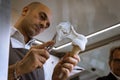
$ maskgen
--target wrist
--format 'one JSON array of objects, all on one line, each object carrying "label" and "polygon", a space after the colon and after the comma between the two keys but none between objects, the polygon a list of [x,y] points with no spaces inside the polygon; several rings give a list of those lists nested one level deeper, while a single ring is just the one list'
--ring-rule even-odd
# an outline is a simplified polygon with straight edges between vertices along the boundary
[{"label": "wrist", "polygon": [[14,64],[9,66],[8,75],[8,80],[20,80],[20,74],[21,76],[20,71],[18,68],[20,68],[18,66],[18,62]]},{"label": "wrist", "polygon": [[20,64],[20,62],[16,62],[15,67],[16,75],[19,76],[22,74],[22,70]]}]

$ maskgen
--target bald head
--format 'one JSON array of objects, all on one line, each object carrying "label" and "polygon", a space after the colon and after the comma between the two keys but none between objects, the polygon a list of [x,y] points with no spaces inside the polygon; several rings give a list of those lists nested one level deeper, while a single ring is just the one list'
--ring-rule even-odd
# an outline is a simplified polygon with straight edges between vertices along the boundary
[{"label": "bald head", "polygon": [[34,9],[39,6],[48,8],[49,9],[48,7],[40,2],[33,2],[29,4],[25,7],[29,7],[30,9]]},{"label": "bald head", "polygon": [[52,14],[50,8],[49,8],[45,5],[40,2],[33,2],[29,4],[22,9],[27,8],[30,10],[28,11],[32,11],[38,8],[45,11],[47,14],[48,12],[50,16]]},{"label": "bald head", "polygon": [[20,17],[17,21],[15,25],[16,28],[23,34],[26,39],[27,37],[26,43],[29,39],[30,38],[37,35],[47,29],[50,25],[52,16],[51,14],[51,10],[45,5],[39,2],[33,2],[29,4],[23,8],[22,13]]}]

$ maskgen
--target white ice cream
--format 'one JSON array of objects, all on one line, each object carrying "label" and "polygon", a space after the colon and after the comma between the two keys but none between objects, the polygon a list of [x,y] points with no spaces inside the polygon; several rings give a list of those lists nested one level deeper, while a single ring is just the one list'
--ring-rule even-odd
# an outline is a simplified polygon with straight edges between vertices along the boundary
[{"label": "white ice cream", "polygon": [[73,44],[79,46],[82,52],[83,51],[85,50],[86,43],[87,45],[87,39],[84,35],[80,34],[77,33],[73,27],[70,22],[61,22],[58,26],[57,24],[56,30],[57,28],[58,40],[61,41],[62,39],[69,38],[72,42]]}]

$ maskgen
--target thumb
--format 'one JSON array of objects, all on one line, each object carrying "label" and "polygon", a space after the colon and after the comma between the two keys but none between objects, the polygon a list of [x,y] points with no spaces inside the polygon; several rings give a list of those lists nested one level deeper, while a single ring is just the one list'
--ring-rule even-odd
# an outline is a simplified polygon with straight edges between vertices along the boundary
[{"label": "thumb", "polygon": [[52,40],[50,41],[49,41],[39,45],[32,46],[32,48],[41,49],[45,48],[46,47],[52,46],[56,43]]}]

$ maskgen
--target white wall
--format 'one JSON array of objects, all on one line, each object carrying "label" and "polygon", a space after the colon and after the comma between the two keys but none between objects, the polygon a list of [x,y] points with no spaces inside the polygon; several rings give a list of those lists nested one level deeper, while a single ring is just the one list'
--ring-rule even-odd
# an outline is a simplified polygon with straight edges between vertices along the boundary
[{"label": "white wall", "polygon": [[[79,66],[81,66],[85,68],[87,70],[91,72],[92,75],[92,73],[98,75],[99,76],[103,76],[108,74],[110,69],[109,70],[108,60],[111,47],[112,48],[116,46],[120,46],[120,40],[113,42],[101,47],[91,50],[80,55],[82,61],[79,63]],[[92,71],[91,68],[95,68],[96,70],[97,71]]]},{"label": "white wall", "polygon": [[10,21],[10,0],[0,0],[0,80],[7,80],[8,61],[9,49],[9,36],[10,38],[9,33],[10,35],[9,31],[10,25],[9,19]]}]

